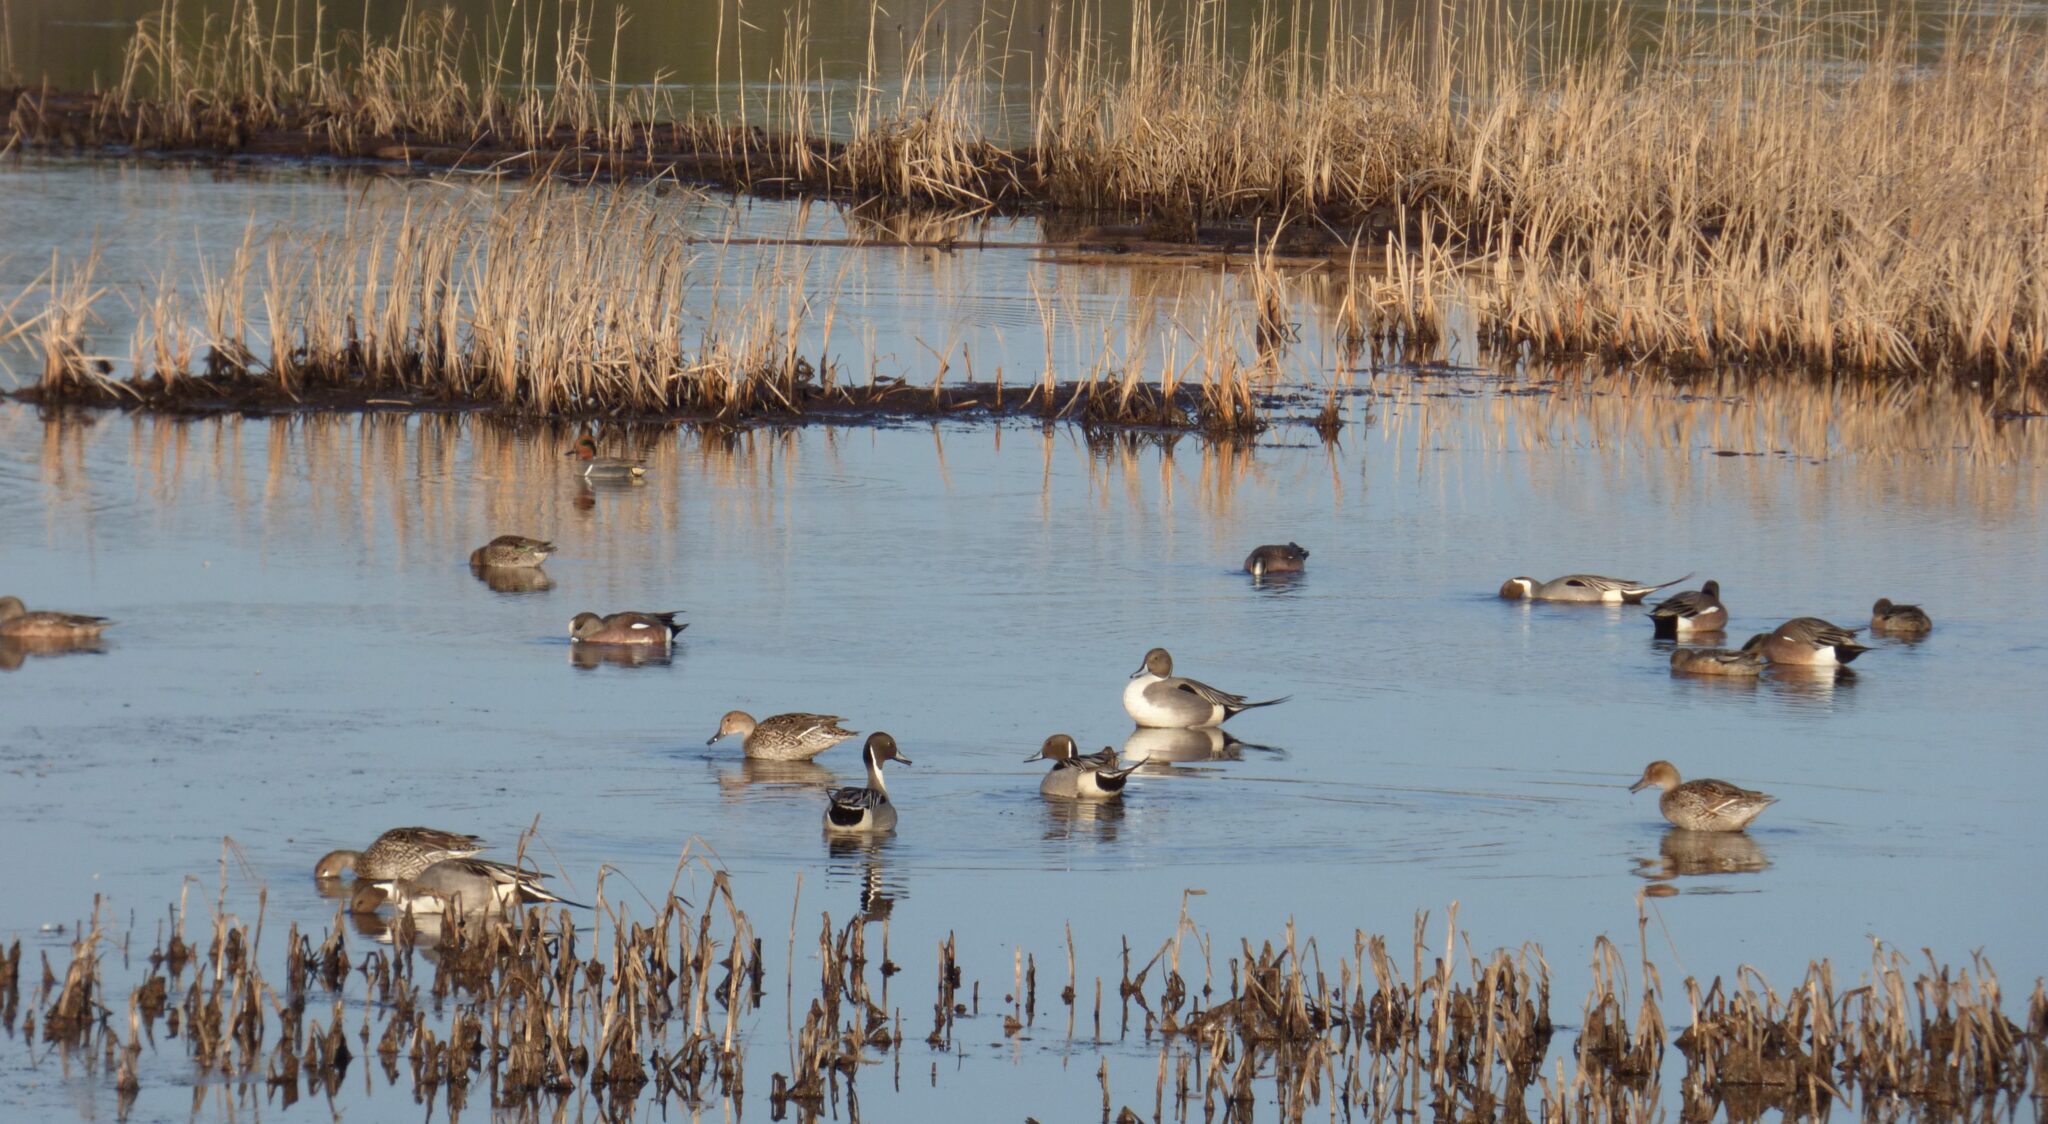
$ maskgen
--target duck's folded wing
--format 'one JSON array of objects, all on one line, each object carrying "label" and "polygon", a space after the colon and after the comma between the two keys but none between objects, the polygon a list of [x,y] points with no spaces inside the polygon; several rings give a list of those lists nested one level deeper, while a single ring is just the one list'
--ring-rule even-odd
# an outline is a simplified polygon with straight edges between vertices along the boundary
[{"label": "duck's folded wing", "polygon": [[1175,689],[1189,693],[1211,704],[1226,707],[1242,707],[1247,701],[1245,696],[1229,693],[1192,679],[1178,678],[1173,681]]}]

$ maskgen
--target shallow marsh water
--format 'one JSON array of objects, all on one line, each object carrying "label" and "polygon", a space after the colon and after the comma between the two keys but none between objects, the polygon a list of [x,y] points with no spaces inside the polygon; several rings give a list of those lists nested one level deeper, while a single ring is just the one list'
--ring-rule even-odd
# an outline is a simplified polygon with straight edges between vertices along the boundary
[{"label": "shallow marsh water", "polygon": [[[601,863],[656,896],[690,842],[713,849],[777,962],[783,918],[795,913],[801,978],[820,910],[840,922],[888,897],[896,999],[916,1027],[948,932],[983,1005],[947,1054],[913,1043],[860,1083],[861,1109],[879,1119],[956,1119],[964,1105],[1002,1104],[1049,1121],[1098,1112],[1095,1045],[1072,1042],[1046,994],[1036,1027],[1006,1040],[999,1004],[1020,948],[1052,979],[1071,922],[1082,976],[1117,980],[1122,937],[1141,959],[1172,932],[1187,889],[1222,978],[1237,938],[1276,939],[1287,921],[1334,950],[1362,929],[1403,943],[1415,913],[1451,904],[1477,949],[1538,941],[1555,971],[1553,1014],[1570,1029],[1598,933],[1632,941],[1641,890],[1668,875],[1679,895],[1651,901],[1650,949],[1668,988],[1754,964],[1782,986],[1821,955],[1856,973],[1874,936],[1955,962],[1982,948],[2017,997],[2044,971],[2037,869],[2044,630],[2042,421],[1986,408],[1968,394],[1709,381],[1681,390],[1621,373],[1509,380],[1451,369],[1380,375],[1334,446],[1284,424],[1249,448],[1088,439],[1075,428],[965,422],[604,435],[651,456],[645,485],[588,489],[566,471],[564,433],[458,417],[54,418],[0,404],[0,594],[119,619],[102,652],[20,659],[0,674],[0,853],[12,855],[0,931],[57,961],[96,893],[138,960],[190,876],[208,901],[230,837],[229,908],[317,929],[333,915],[307,874],[319,853],[413,821],[477,832],[506,848],[539,816],[535,858],[586,895]],[[7,172],[9,278],[54,244],[76,254],[100,231],[114,284],[141,279],[180,246],[238,238],[249,213],[317,222],[347,181],[35,165]],[[1674,678],[1638,610],[1505,604],[1492,594],[1506,576],[1577,571],[1722,581],[1734,641],[1797,614],[1860,624],[1878,595],[1927,604],[1938,629],[1919,644],[1883,641],[1846,676],[1724,684]],[[1026,754],[1061,729],[1091,748],[1132,737],[1117,697],[1145,648],[1170,646],[1184,672],[1233,690],[1294,698],[1230,723],[1249,748],[1173,747],[1191,759],[1141,775],[1125,808],[1078,811],[1041,802]],[[731,708],[826,710],[895,734],[916,764],[891,773],[903,826],[875,848],[832,847],[820,834],[818,782],[777,785],[705,740]],[[896,272],[841,301],[890,354],[933,334],[1035,322],[1030,283],[1076,285],[1107,319],[1131,307],[1140,272],[1088,265],[1084,281],[1026,257],[888,250],[860,269]],[[1625,787],[1656,756],[1780,796],[1743,843],[1703,853]],[[693,625],[667,664],[582,666],[562,636],[572,613],[683,607]],[[0,1048],[0,1090],[28,1112],[95,1119],[113,1112],[112,1078],[19,1046]],[[199,1087],[175,1044],[146,1055],[137,1118],[225,1118],[263,1105],[261,1088]],[[499,593],[463,564],[470,548],[507,530],[554,539],[548,590]],[[776,988],[746,1022],[754,1113],[785,1053],[787,1013]],[[1104,1018],[1117,1101],[1148,1104],[1158,1051]],[[1256,586],[1237,567],[1253,544],[1292,539],[1314,552],[1302,579]],[[407,1091],[367,1078],[346,1084],[338,1106],[353,1119],[417,1118]],[[840,218],[766,205],[739,213],[766,233]],[[1034,370],[1044,345],[1024,332],[987,334],[990,350]],[[857,754],[843,746],[819,760],[838,784],[855,779]]]}]

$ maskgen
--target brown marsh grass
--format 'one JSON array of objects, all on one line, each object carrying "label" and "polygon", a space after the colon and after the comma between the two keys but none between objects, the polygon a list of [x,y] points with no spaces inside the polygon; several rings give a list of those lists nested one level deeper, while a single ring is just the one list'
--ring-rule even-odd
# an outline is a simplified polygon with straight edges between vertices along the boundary
[{"label": "brown marsh grass", "polygon": [[[929,960],[892,944],[888,911],[820,918],[814,941],[799,938],[800,903],[792,901],[786,942],[771,942],[739,905],[731,875],[686,846],[668,888],[649,896],[605,867],[590,885],[594,913],[536,909],[507,920],[337,915],[326,928],[266,925],[268,891],[256,885],[253,919],[228,909],[227,856],[237,845],[224,839],[220,893],[204,917],[185,898],[167,912],[145,957],[125,955],[135,934],[115,931],[97,907],[61,971],[45,956],[40,987],[20,978],[20,943],[0,952],[0,1030],[66,1065],[113,1076],[124,1116],[146,1084],[138,1063],[144,1036],[161,1053],[173,1037],[210,1081],[266,1089],[289,1107],[299,1095],[335,1097],[356,1060],[384,1075],[363,1096],[411,1095],[432,1119],[443,1096],[452,1119],[479,1093],[498,1111],[532,1113],[563,1093],[591,1097],[619,1119],[643,1102],[744,1105],[749,1063],[772,1067],[764,1086],[773,1116],[856,1112],[863,1080],[889,1080],[887,1066],[1000,1034],[1097,1053],[1093,1066],[1042,1059],[1054,1079],[1101,1085],[1107,1118],[1122,1097],[1151,1098],[1149,1116],[1127,1105],[1117,1119],[1244,1120],[1264,1100],[1284,1119],[1511,1119],[1631,1121],[1662,1118],[1661,1063],[1671,1048],[1686,1059],[1678,1094],[1684,1120],[1761,1103],[1791,1117],[1857,1110],[1873,1118],[1992,1119],[2036,1090],[2048,1002],[2037,980],[2020,1023],[2009,1017],[1997,973],[1980,955],[1957,967],[1874,943],[1869,973],[1841,984],[1823,959],[1785,994],[1747,965],[1725,978],[1683,980],[1686,1026],[1670,1039],[1659,1007],[1666,988],[1647,954],[1648,913],[1639,910],[1635,959],[1604,935],[1593,939],[1593,978],[1576,1035],[1555,1050],[1550,963],[1536,945],[1486,949],[1459,927],[1455,902],[1441,923],[1418,913],[1408,949],[1361,929],[1333,948],[1286,925],[1260,943],[1222,941],[1191,919],[1187,894],[1172,930],[1084,964],[1071,935],[1050,953],[1042,1004],[1035,951],[1016,946],[989,960],[948,933]],[[785,1050],[776,1050],[762,1010],[778,992],[786,1007]],[[702,887],[699,907],[676,895],[686,878]],[[112,1017],[127,989],[127,1040]],[[923,987],[933,999],[928,1034],[919,1015]]]},{"label": "brown marsh grass", "polygon": [[[1418,19],[1381,0],[1350,7],[1269,9],[1234,41],[1218,2],[1139,3],[1124,27],[1091,5],[1056,8],[1028,58],[994,10],[961,42],[919,24],[886,53],[871,38],[869,66],[850,105],[811,92],[804,8],[790,13],[784,55],[761,103],[693,117],[661,86],[621,86],[599,60],[624,32],[567,3],[479,32],[423,10],[387,40],[320,25],[300,36],[268,23],[254,0],[197,22],[171,1],[137,27],[119,83],[93,104],[89,133],[121,143],[180,148],[284,147],[429,159],[419,146],[448,148],[447,159],[630,174],[668,171],[772,190],[798,189],[986,207],[1019,204],[1153,216],[1195,238],[1211,223],[1265,219],[1385,253],[1393,277],[1432,252],[1449,256],[1488,336],[1539,353],[1886,372],[2048,373],[2048,53],[2038,33],[2002,17],[1956,8],[1937,25],[1815,6],[1724,14],[1684,9],[1651,17],[1570,0],[1518,10],[1494,3]],[[79,132],[47,95],[13,95],[12,139],[36,143]],[[1029,65],[1028,144],[998,135],[1003,81]]]}]

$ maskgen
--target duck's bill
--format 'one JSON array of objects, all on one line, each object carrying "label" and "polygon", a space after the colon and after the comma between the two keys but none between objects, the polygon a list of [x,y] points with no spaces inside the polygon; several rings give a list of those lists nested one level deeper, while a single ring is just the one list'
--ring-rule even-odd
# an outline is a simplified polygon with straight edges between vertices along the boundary
[{"label": "duck's bill", "polygon": [[915,764],[912,760],[899,752],[894,759],[901,764],[908,765]]},{"label": "duck's bill", "polygon": [[1130,674],[1127,678],[1137,678],[1147,673],[1147,667],[1141,663],[1140,667]]},{"label": "duck's bill", "polygon": [[1643,779],[1631,785],[1629,791],[1633,793],[1639,792],[1650,786],[1652,782],[1646,779]]},{"label": "duck's bill", "polygon": [[1022,760],[1026,763],[1030,763],[1042,759],[1044,753],[1035,753]]},{"label": "duck's bill", "polygon": [[706,740],[705,744],[708,746],[715,744],[725,735],[722,733],[716,733]]}]

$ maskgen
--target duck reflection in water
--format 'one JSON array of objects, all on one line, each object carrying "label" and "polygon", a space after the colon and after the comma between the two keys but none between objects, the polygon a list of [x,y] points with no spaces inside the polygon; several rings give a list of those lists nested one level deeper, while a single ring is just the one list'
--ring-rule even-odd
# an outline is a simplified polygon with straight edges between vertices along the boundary
[{"label": "duck reflection in water", "polygon": [[1124,801],[1094,801],[1042,800],[1046,824],[1043,837],[1047,842],[1066,843],[1085,841],[1108,844],[1116,842],[1128,809]]},{"label": "duck reflection in water", "polygon": [[1638,859],[1637,875],[1653,882],[1668,882],[1681,877],[1757,873],[1770,866],[1766,853],[1755,838],[1746,832],[1705,832],[1673,827],[1662,834],[1658,857]]},{"label": "duck reflection in water", "polygon": [[866,922],[885,920],[890,916],[897,901],[908,897],[907,884],[893,874],[886,851],[895,843],[893,834],[855,836],[832,834],[826,838],[831,861],[828,867],[828,877],[836,882],[839,878],[849,878],[858,882],[858,915]]},{"label": "duck reflection in water", "polygon": [[786,761],[746,758],[740,761],[737,768],[719,769],[717,778],[721,793],[732,801],[766,796],[790,796],[809,800],[816,791],[832,786],[838,778],[832,770],[813,761]]},{"label": "duck reflection in water", "polygon": [[1143,763],[1140,775],[1168,773],[1172,764],[1241,760],[1248,749],[1270,753],[1285,759],[1285,750],[1246,742],[1232,736],[1218,727],[1162,728],[1138,727],[1125,742],[1120,755],[1127,764]]},{"label": "duck reflection in water", "polygon": [[633,668],[652,666],[669,666],[672,661],[671,652],[650,645],[578,643],[570,646],[570,662],[577,668],[588,670],[607,664],[618,667]]},{"label": "duck reflection in water", "polygon": [[36,637],[7,637],[0,640],[0,671],[14,671],[20,669],[32,656],[45,658],[81,654],[105,654],[106,649],[103,642],[97,639],[78,640]]},{"label": "duck reflection in water", "polygon": [[1837,691],[1852,688],[1858,683],[1858,672],[1845,667],[1835,667],[1770,664],[1761,678],[1774,693],[1793,701],[1809,704],[1825,704],[1834,702]]},{"label": "duck reflection in water", "polygon": [[540,566],[522,567],[488,566],[471,565],[472,574],[494,592],[510,594],[545,592],[554,588],[555,584]]}]

